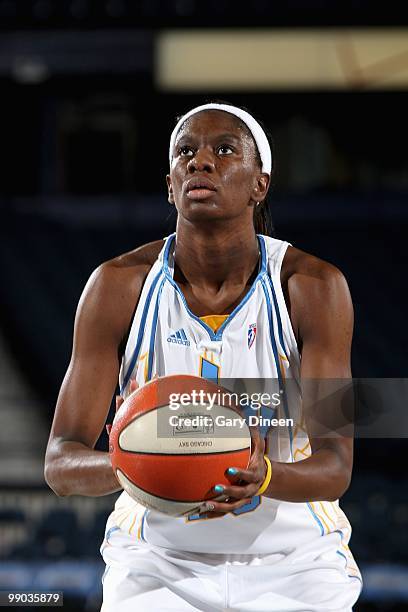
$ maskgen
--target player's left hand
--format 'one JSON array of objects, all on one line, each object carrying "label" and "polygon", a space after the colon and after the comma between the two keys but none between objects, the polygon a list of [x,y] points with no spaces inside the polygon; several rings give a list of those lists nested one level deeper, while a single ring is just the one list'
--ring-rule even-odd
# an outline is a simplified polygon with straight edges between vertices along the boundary
[{"label": "player's left hand", "polygon": [[257,427],[251,427],[251,437],[253,448],[249,463],[247,469],[237,469],[232,466],[225,473],[232,484],[228,486],[222,485],[216,485],[213,492],[218,496],[223,495],[229,501],[216,501],[212,499],[202,505],[200,513],[205,515],[209,518],[213,518],[232,511],[250,502],[252,497],[257,493],[264,481],[267,473],[267,468],[264,457],[265,443]]}]

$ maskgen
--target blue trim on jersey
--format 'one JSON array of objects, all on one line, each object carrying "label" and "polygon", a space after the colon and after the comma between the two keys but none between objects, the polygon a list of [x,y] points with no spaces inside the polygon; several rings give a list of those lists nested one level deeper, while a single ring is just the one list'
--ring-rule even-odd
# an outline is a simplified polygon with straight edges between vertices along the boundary
[{"label": "blue trim on jersey", "polygon": [[310,503],[311,502],[306,502],[307,505],[313,517],[318,524],[320,528],[321,532],[321,536],[323,536],[325,533],[324,527],[321,521],[317,515],[314,511]]},{"label": "blue trim on jersey", "polygon": [[188,315],[195,320],[205,329],[209,336],[211,341],[216,339],[215,334],[211,328],[206,324],[200,318],[193,314],[189,308],[184,295],[172,276],[169,269],[168,262],[170,250],[175,240],[176,234],[174,233],[168,237],[163,256],[163,271],[165,275],[168,280],[180,297],[184,305]]},{"label": "blue trim on jersey", "polygon": [[263,276],[267,271],[267,251],[266,246],[265,239],[262,235],[258,234],[257,234],[261,255],[261,265],[258,276],[259,277]]},{"label": "blue trim on jersey", "polygon": [[168,261],[169,257],[170,249],[175,239],[177,233],[173,233],[168,237],[166,245],[164,250],[163,257],[163,269],[165,273],[171,276],[170,273],[168,265]]},{"label": "blue trim on jersey", "polygon": [[169,274],[169,276],[165,275],[167,279],[174,288],[180,297],[189,316],[200,324],[205,330],[209,334],[210,340],[214,341],[216,340],[216,336],[212,329],[203,321],[198,317],[191,312],[189,308],[184,295],[181,290]]},{"label": "blue trim on jersey", "polygon": [[348,560],[346,556],[341,552],[337,550],[336,553],[337,554],[342,557],[345,561],[346,563],[345,567],[347,566]]},{"label": "blue trim on jersey", "polygon": [[153,362],[154,352],[154,348],[157,326],[159,305],[163,287],[166,280],[163,276],[157,294],[152,323],[149,346],[148,365],[147,378],[146,382],[151,381]]},{"label": "blue trim on jersey", "polygon": [[278,334],[280,342],[286,357],[289,360],[288,352],[286,348],[283,336],[282,320],[281,319],[279,307],[272,279],[268,274],[267,278],[270,286],[274,304],[276,314],[278,330]]},{"label": "blue trim on jersey", "polygon": [[146,518],[150,510],[146,509],[143,515],[141,524],[140,533],[140,537],[145,543],[146,541],[144,536],[144,532],[145,522]]},{"label": "blue trim on jersey", "polygon": [[120,391],[120,395],[123,395],[123,392],[129,382],[132,373],[138,358],[144,334],[146,321],[151,300],[157,283],[162,274],[161,270],[154,279],[150,287],[144,306],[135,349],[132,356],[127,373],[124,377],[122,385]]},{"label": "blue trim on jersey", "polygon": [[[267,308],[269,325],[271,342],[275,361],[279,385],[280,389],[284,390],[284,383],[280,368],[279,356],[273,327],[272,310],[272,305],[268,290],[264,279],[261,279],[261,283],[263,288],[267,304]],[[290,415],[285,391],[282,395],[283,404],[286,418],[289,419]],[[290,448],[292,460],[293,462],[293,435],[290,423],[288,426],[290,442]]]},{"label": "blue trim on jersey", "polygon": [[111,566],[107,565],[106,566],[104,572],[101,578],[101,582],[103,586],[104,583],[104,580]]},{"label": "blue trim on jersey", "polygon": [[188,315],[194,320],[198,322],[207,333],[211,341],[218,341],[222,340],[222,334],[224,330],[235,316],[249,300],[256,288],[257,282],[263,278],[267,270],[267,256],[265,242],[263,236],[257,235],[261,256],[261,264],[260,269],[250,289],[243,299],[228,316],[216,333],[203,321],[190,310],[184,295],[171,275],[168,264],[168,260],[171,246],[175,240],[176,235],[174,232],[168,239],[163,256],[163,272],[180,297],[184,305]]},{"label": "blue trim on jersey", "polygon": [[258,281],[262,281],[267,269],[267,259],[265,241],[261,235],[257,235],[261,256],[261,264],[260,269],[250,289],[243,299],[236,307],[228,317],[223,323],[217,331],[216,336],[216,340],[221,340],[224,329],[228,326],[231,321],[242,308],[248,301],[254,292],[256,288]]},{"label": "blue trim on jersey", "polygon": [[109,538],[112,533],[118,530],[120,530],[120,527],[116,526],[112,526],[107,532],[105,536],[105,539],[108,544],[108,542]]},{"label": "blue trim on jersey", "polygon": [[344,534],[341,530],[337,529],[332,532],[333,533],[339,533],[340,537],[341,535],[341,540],[345,539],[344,538]]},{"label": "blue trim on jersey", "polygon": [[[340,551],[338,550],[335,552],[345,560],[345,569],[347,569],[347,565],[348,561],[347,557]],[[348,577],[357,579],[362,584],[363,584],[362,580],[359,576],[353,575],[348,574]]]},{"label": "blue trim on jersey", "polygon": [[362,586],[363,584],[363,580],[359,576],[353,575],[348,574],[348,577],[357,579],[361,584]]}]

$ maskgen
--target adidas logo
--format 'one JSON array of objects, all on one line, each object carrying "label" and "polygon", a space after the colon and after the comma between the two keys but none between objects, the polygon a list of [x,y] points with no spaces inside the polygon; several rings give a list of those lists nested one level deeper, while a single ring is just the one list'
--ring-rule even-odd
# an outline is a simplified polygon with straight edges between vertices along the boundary
[{"label": "adidas logo", "polygon": [[179,344],[185,346],[190,346],[190,341],[188,340],[186,335],[184,329],[181,329],[176,332],[172,334],[167,338],[167,342],[172,343]]}]

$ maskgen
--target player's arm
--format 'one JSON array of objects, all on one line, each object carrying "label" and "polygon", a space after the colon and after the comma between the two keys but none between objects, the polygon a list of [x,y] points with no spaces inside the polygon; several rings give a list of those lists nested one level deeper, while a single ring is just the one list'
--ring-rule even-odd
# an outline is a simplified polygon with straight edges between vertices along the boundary
[{"label": "player's arm", "polygon": [[346,397],[344,392],[351,377],[350,357],[353,326],[353,308],[346,280],[339,270],[322,261],[310,257],[310,261],[301,274],[295,274],[289,283],[289,291],[292,308],[292,320],[295,324],[301,349],[301,376],[303,392],[303,405],[312,454],[306,459],[292,463],[273,462],[273,475],[265,496],[296,502],[319,500],[335,500],[342,496],[348,488],[351,478],[353,458],[353,445],[352,428],[348,426],[346,435],[342,436],[337,428],[342,422],[342,402]]},{"label": "player's arm", "polygon": [[[305,383],[307,395],[304,399],[307,429],[312,451],[311,457],[292,463],[272,462],[272,477],[264,496],[293,502],[301,502],[317,500],[335,500],[342,496],[348,487],[351,477],[353,453],[353,437],[323,437],[317,426],[322,422],[331,425],[333,415],[321,414],[322,420],[316,413],[316,408],[324,410],[325,404],[319,405],[319,385],[309,384],[310,380],[336,379],[347,380],[351,376],[350,357],[353,323],[353,308],[347,284],[341,272],[323,261],[308,256],[288,282],[288,288],[291,318],[301,350],[301,378]],[[266,466],[263,458],[264,446],[259,434],[253,438],[254,448],[248,469],[238,471],[233,477],[233,482],[244,481],[246,485],[225,487],[224,492],[231,500],[227,503],[211,502],[211,508],[216,512],[227,512],[246,504],[256,493],[266,477]],[[340,402],[328,402],[330,410],[340,409]]]},{"label": "player's arm", "polygon": [[84,290],[78,306],[75,322],[72,356],[59,394],[45,458],[45,479],[56,494],[65,496],[75,494],[93,496],[105,495],[119,490],[120,486],[112,470],[109,453],[93,449],[104,426],[118,379],[119,365],[118,351],[129,326],[142,281],[131,284],[129,270],[109,262],[99,267],[91,276]]}]

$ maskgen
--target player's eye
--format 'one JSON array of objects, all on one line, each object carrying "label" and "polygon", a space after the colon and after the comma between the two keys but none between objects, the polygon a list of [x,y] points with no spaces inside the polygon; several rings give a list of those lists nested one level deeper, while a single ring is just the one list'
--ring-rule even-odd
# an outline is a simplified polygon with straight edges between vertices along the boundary
[{"label": "player's eye", "polygon": [[228,155],[234,152],[231,146],[224,144],[222,145],[220,145],[217,149],[218,154],[224,155]]},{"label": "player's eye", "polygon": [[186,145],[179,148],[179,155],[183,157],[190,157],[192,156],[194,152],[192,148]]}]

